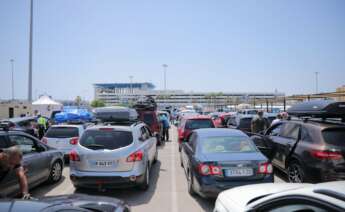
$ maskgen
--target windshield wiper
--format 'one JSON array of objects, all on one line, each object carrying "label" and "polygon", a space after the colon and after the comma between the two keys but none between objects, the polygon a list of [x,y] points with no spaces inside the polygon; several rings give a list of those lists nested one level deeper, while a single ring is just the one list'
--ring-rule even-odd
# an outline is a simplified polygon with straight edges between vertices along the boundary
[{"label": "windshield wiper", "polygon": [[96,144],[91,144],[87,145],[84,145],[84,146],[89,148],[89,147],[93,148],[91,147],[96,148],[104,148],[105,146],[104,145]]}]

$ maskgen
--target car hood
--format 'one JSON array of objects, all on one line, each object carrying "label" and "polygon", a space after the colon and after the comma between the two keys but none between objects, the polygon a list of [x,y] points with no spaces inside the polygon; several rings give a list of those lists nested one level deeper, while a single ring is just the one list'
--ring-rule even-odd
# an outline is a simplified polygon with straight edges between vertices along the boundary
[{"label": "car hood", "polygon": [[39,198],[39,201],[44,202],[51,204],[63,204],[80,207],[83,208],[94,208],[94,209],[106,212],[115,211],[116,208],[123,207],[128,207],[124,201],[114,198],[107,197],[101,196],[95,196],[80,194],[73,194],[71,195],[64,195],[45,197]]},{"label": "car hood", "polygon": [[290,190],[306,187],[312,184],[303,184],[293,183],[295,184],[287,183],[265,183],[263,184],[259,184],[243,186],[238,187],[224,191],[219,194],[218,199],[223,205],[235,205],[239,208],[245,209],[248,204],[254,200],[262,198],[269,195]]},{"label": "car hood", "polygon": [[225,161],[266,161],[268,160],[262,153],[258,152],[252,152],[250,153],[218,153],[206,154],[202,154],[201,159],[203,162],[214,161],[220,162]]}]

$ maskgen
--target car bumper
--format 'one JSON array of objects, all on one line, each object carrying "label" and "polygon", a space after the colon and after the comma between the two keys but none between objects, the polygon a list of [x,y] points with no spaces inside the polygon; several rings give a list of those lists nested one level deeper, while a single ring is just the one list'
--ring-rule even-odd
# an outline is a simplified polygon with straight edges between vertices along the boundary
[{"label": "car bumper", "polygon": [[197,187],[196,192],[201,196],[205,198],[217,198],[218,194],[221,192],[235,187],[247,185],[265,183],[270,183],[274,182],[274,176],[272,175],[268,175],[270,176],[266,176],[262,179],[258,180],[248,180],[238,181],[240,180],[234,181],[223,181],[209,180],[205,180],[201,178],[198,181],[195,177],[195,187]]},{"label": "car bumper", "polygon": [[332,181],[336,181],[345,180],[345,167],[336,167],[329,165],[330,166],[323,165],[319,165],[319,167],[313,167],[307,166],[306,169],[307,177],[308,181],[315,183],[325,182]]},{"label": "car bumper", "polygon": [[146,169],[141,170],[135,170],[127,172],[110,172],[112,173],[105,172],[86,172],[71,170],[70,177],[72,182],[75,187],[92,188],[121,188],[134,187],[141,184],[145,181],[144,174]]}]

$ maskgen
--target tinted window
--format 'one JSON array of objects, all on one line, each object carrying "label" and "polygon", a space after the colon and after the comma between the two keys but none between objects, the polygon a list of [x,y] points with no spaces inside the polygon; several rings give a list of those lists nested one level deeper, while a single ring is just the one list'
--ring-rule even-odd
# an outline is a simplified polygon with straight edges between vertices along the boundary
[{"label": "tinted window", "polygon": [[217,137],[210,137],[202,139],[201,150],[204,153],[221,153],[242,152],[253,152],[257,151],[256,147],[255,146],[251,140],[247,137],[243,136],[228,136],[224,137],[221,136]]},{"label": "tinted window", "polygon": [[251,128],[251,124],[252,118],[241,118],[239,122],[239,123],[238,127],[241,128]]},{"label": "tinted window", "polygon": [[5,136],[0,136],[0,149],[5,148],[7,147],[6,140]]},{"label": "tinted window", "polygon": [[120,131],[106,130],[107,131],[99,130],[90,130],[85,132],[81,138],[80,143],[81,145],[90,149],[109,149],[111,150],[121,148],[130,145],[133,141],[133,137],[131,132],[124,131]]},{"label": "tinted window", "polygon": [[74,127],[53,127],[49,129],[46,134],[45,137],[52,138],[64,138],[79,137],[79,133],[78,128]]},{"label": "tinted window", "polygon": [[281,129],[283,125],[284,124],[279,124],[279,125],[274,127],[269,134],[269,135],[274,136],[279,136],[280,134]]},{"label": "tinted window", "polygon": [[143,114],[143,122],[147,124],[148,125],[152,125],[154,122],[154,115],[152,114]]},{"label": "tinted window", "polygon": [[305,127],[302,127],[301,130],[301,140],[309,142],[312,142],[312,140],[308,131]]},{"label": "tinted window", "polygon": [[27,154],[32,152],[36,152],[36,149],[34,141],[32,139],[25,136],[19,135],[10,135],[9,137],[11,142],[19,147],[23,154]]},{"label": "tinted window", "polygon": [[286,123],[288,124],[284,124],[281,134],[282,137],[294,139],[298,139],[299,131],[299,126],[295,124],[291,123]]},{"label": "tinted window", "polygon": [[193,130],[193,129],[210,128],[214,128],[214,125],[212,120],[206,119],[196,119],[194,120],[188,120],[187,119],[185,128],[188,129]]},{"label": "tinted window", "polygon": [[331,145],[340,146],[345,147],[345,141],[344,143],[345,135],[345,129],[327,129],[322,132],[325,142]]}]

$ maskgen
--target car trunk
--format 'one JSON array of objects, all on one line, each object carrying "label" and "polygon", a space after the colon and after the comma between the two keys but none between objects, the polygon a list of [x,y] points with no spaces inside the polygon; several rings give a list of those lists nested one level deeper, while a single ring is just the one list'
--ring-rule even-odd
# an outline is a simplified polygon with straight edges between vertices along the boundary
[{"label": "car trunk", "polygon": [[268,161],[262,154],[257,152],[251,153],[225,153],[209,154],[205,155],[205,159],[204,163],[214,164],[221,167],[222,171],[222,176],[215,176],[216,179],[220,181],[234,181],[239,180],[237,181],[248,180],[258,180],[262,179],[267,175],[258,173],[259,164]]},{"label": "car trunk", "polygon": [[322,135],[324,139],[327,144],[327,149],[330,150],[337,152],[342,155],[342,158],[330,160],[328,161],[332,162],[335,167],[335,171],[340,173],[345,173],[345,140],[344,142],[345,134],[345,129],[344,127],[340,127],[338,128],[328,128],[322,131]]},{"label": "car trunk", "polygon": [[51,127],[47,132],[45,136],[46,141],[49,146],[59,149],[68,149],[72,147],[71,140],[72,139],[77,139],[79,136],[79,129],[76,127]]}]

